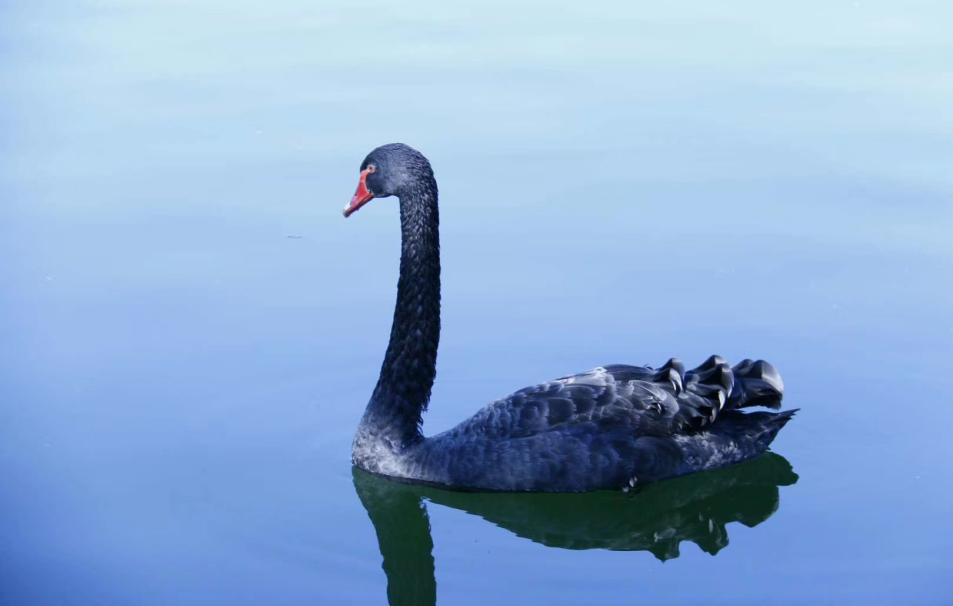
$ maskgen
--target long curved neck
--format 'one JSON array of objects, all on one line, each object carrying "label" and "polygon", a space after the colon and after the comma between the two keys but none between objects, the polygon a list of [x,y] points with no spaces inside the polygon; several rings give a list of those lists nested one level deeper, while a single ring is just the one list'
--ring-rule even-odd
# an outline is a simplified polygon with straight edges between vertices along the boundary
[{"label": "long curved neck", "polygon": [[366,411],[363,423],[379,435],[402,446],[421,438],[421,416],[428,403],[435,375],[440,326],[440,273],[437,194],[436,183],[432,175],[426,175],[400,197],[402,248],[397,298],[390,338],[378,381]]}]

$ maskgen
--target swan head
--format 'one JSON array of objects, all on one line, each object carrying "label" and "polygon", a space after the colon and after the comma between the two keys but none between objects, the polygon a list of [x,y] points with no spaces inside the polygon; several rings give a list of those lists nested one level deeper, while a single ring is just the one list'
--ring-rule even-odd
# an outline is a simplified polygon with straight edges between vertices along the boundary
[{"label": "swan head", "polygon": [[414,186],[422,179],[433,180],[433,173],[428,160],[418,151],[402,143],[391,143],[376,148],[370,152],[361,164],[359,182],[355,193],[348,205],[344,208],[343,215],[348,217],[372,199],[393,196],[400,196]]}]

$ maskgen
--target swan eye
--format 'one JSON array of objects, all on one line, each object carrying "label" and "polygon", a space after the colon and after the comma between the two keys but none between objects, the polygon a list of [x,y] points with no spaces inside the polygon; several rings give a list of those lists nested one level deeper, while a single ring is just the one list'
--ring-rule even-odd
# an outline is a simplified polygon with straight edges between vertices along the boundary
[{"label": "swan eye", "polygon": [[367,173],[372,173],[376,172],[376,166],[372,164],[369,164],[366,169],[369,172]]}]

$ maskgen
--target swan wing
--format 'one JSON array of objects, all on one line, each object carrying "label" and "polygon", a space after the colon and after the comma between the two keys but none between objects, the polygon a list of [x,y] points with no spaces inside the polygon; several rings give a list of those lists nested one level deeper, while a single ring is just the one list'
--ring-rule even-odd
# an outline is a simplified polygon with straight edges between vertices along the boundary
[{"label": "swan wing", "polygon": [[766,363],[745,360],[733,368],[718,356],[712,356],[699,366],[686,372],[681,362],[673,358],[659,368],[645,366],[609,365],[524,388],[490,404],[452,431],[492,438],[518,438],[554,430],[568,431],[584,427],[593,431],[630,431],[643,436],[665,436],[696,431],[715,423],[722,411],[754,404],[761,404],[776,408],[780,402],[782,386],[775,370]]}]

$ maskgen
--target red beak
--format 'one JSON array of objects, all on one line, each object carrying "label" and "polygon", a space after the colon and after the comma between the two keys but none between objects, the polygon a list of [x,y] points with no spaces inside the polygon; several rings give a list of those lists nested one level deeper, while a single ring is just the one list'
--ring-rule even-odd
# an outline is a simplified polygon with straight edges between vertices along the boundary
[{"label": "red beak", "polygon": [[361,171],[358,185],[355,193],[350,202],[345,208],[343,212],[344,217],[347,218],[365,204],[375,197],[367,188],[365,180],[371,169],[366,169]]}]

